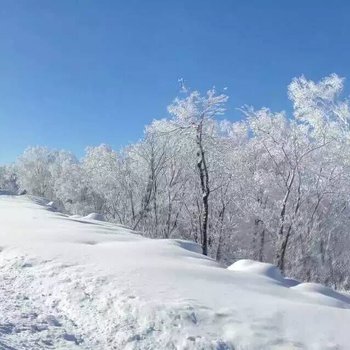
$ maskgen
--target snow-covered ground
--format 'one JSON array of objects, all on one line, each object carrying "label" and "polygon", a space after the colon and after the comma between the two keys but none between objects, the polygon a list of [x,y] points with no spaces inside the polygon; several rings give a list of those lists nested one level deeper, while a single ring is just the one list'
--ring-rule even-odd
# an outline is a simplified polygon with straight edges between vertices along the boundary
[{"label": "snow-covered ground", "polygon": [[54,212],[51,205],[46,206],[40,201],[21,196],[1,195],[0,203],[0,349],[102,349],[248,349],[350,349],[350,297],[315,284],[298,284],[294,281],[285,279],[270,265],[247,261],[239,261],[228,269],[223,268],[213,261],[199,254],[196,244],[178,240],[154,240],[146,239],[125,228],[89,218],[70,217]]}]

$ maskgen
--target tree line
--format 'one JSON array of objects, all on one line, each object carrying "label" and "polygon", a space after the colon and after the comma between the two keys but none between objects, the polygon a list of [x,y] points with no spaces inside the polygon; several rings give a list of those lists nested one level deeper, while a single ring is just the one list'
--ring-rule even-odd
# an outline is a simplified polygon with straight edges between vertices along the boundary
[{"label": "tree line", "polygon": [[305,77],[295,78],[287,88],[293,109],[292,115],[282,112],[276,113],[267,108],[256,110],[251,107],[241,107],[242,119],[236,122],[225,119],[225,107],[229,98],[213,89],[204,94],[194,91],[187,91],[173,101],[168,108],[169,115],[165,119],[155,120],[145,128],[144,136],[141,140],[118,151],[106,145],[87,148],[84,157],[79,160],[70,152],[51,150],[45,147],[30,147],[12,164],[0,168],[0,187],[13,191],[24,190],[31,194],[54,200],[61,210],[74,214],[85,215],[92,212],[100,213],[109,221],[125,225],[151,238],[180,238],[192,240],[201,244],[203,253],[227,265],[240,258],[248,258],[275,263],[285,274],[306,281],[316,281],[338,288],[350,289],[350,221],[349,198],[350,158],[350,102],[341,97],[344,80],[336,75],[331,75],[318,82],[309,81]]}]

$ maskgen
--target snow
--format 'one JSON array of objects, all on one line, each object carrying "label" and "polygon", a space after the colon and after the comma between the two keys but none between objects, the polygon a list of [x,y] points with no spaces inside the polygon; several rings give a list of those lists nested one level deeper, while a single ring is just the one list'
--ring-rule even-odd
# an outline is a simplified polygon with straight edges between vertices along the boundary
[{"label": "snow", "polygon": [[105,220],[102,214],[96,213],[92,213],[88,214],[88,215],[84,217],[84,219],[89,220],[105,221]]},{"label": "snow", "polygon": [[314,283],[301,283],[297,285],[292,287],[295,291],[296,290],[300,292],[308,293],[315,295],[313,296],[321,299],[322,295],[348,304],[350,305],[350,296],[339,293],[327,287],[320,284]]},{"label": "snow", "polygon": [[74,219],[75,217],[75,219],[80,218],[81,218],[81,215],[73,214],[75,215],[70,215],[69,217]]},{"label": "snow", "polygon": [[180,240],[155,240],[147,239],[122,226],[79,217],[71,217],[52,211],[38,200],[23,196],[1,195],[0,203],[0,349],[166,349],[234,349],[238,350],[275,349],[350,349],[350,304],[347,296],[318,285],[288,283],[272,265],[243,260],[226,269],[200,253],[200,247],[193,243]]},{"label": "snow", "polygon": [[247,259],[241,259],[228,267],[228,270],[235,271],[247,272],[249,273],[256,274],[274,279],[278,281],[284,282],[284,278],[281,273],[279,269],[274,265],[268,263],[264,263],[251,260]]}]

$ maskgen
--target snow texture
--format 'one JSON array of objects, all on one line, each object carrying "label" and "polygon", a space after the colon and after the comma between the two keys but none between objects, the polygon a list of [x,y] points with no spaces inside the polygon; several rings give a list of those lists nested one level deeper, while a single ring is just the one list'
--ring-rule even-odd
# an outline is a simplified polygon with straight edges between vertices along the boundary
[{"label": "snow texture", "polygon": [[271,265],[244,260],[236,263],[227,269],[200,254],[199,245],[181,240],[156,240],[146,239],[126,228],[105,222],[76,217],[71,217],[49,210],[48,206],[25,196],[1,195],[0,203],[0,349],[9,350],[36,349],[192,349],[244,350],[265,349],[350,349],[350,308],[349,297],[319,285],[294,282],[283,278],[277,269]]}]

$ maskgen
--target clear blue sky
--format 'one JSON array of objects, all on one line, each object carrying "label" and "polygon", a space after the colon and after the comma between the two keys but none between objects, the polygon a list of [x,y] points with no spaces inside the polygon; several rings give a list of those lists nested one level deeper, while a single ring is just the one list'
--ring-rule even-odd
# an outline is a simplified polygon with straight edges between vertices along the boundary
[{"label": "clear blue sky", "polygon": [[183,77],[191,88],[204,90],[214,85],[218,88],[228,87],[230,98],[228,117],[238,118],[234,108],[248,103],[257,107],[268,106],[276,110],[287,108],[289,103],[286,94],[286,87],[292,77],[304,74],[314,80],[333,72],[350,79],[350,1],[274,0],[137,0],[0,0],[0,163],[11,161],[29,145],[44,145],[71,150],[80,156],[86,146],[107,143],[117,148],[140,139],[144,126],[153,119],[166,116],[166,106],[178,93],[178,78]]}]

